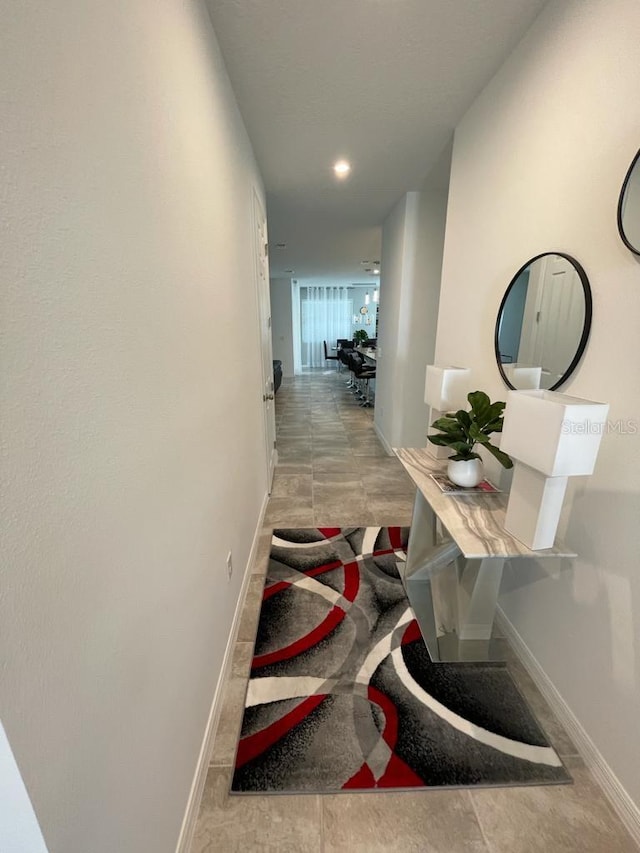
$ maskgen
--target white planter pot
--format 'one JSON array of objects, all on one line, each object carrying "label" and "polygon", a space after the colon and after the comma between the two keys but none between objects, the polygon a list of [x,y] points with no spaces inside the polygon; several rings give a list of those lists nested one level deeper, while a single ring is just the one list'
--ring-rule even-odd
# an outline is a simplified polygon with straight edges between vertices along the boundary
[{"label": "white planter pot", "polygon": [[457,485],[467,488],[473,487],[479,484],[484,478],[484,474],[482,460],[478,459],[456,461],[452,460],[448,462],[447,475],[450,480]]}]

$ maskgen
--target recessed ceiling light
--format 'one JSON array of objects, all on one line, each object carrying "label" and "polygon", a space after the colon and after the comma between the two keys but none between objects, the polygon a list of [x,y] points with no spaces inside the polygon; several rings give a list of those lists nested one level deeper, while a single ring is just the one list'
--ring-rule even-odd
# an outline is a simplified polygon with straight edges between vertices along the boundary
[{"label": "recessed ceiling light", "polygon": [[342,179],[347,177],[351,170],[351,165],[345,160],[339,160],[334,164],[333,168],[335,173],[337,177]]},{"label": "recessed ceiling light", "polygon": [[286,248],[286,243],[282,242],[278,243],[276,243],[276,248],[282,249]]},{"label": "recessed ceiling light", "polygon": [[366,265],[370,263],[370,261],[368,260],[363,260],[360,262],[362,265]]},{"label": "recessed ceiling light", "polygon": [[286,269],[283,271],[287,274],[292,274],[296,271],[292,269]]},{"label": "recessed ceiling light", "polygon": [[372,270],[372,274],[375,275],[379,275],[380,271],[379,268],[375,268]]}]

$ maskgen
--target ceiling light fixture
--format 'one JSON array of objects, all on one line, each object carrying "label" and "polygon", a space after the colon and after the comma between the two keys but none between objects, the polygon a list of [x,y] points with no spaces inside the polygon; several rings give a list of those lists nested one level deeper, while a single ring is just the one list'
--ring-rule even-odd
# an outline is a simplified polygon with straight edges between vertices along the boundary
[{"label": "ceiling light fixture", "polygon": [[370,301],[370,298],[368,290],[365,294],[365,305],[369,305]]},{"label": "ceiling light fixture", "polygon": [[378,303],[379,301],[379,292],[377,288],[375,291],[374,289],[373,300],[374,303]]},{"label": "ceiling light fixture", "polygon": [[373,268],[372,273],[374,275],[379,275],[380,271],[379,268],[375,267],[377,268]]},{"label": "ceiling light fixture", "polygon": [[340,179],[346,178],[349,174],[351,170],[351,165],[345,160],[340,160],[335,163],[333,167],[335,175]]}]

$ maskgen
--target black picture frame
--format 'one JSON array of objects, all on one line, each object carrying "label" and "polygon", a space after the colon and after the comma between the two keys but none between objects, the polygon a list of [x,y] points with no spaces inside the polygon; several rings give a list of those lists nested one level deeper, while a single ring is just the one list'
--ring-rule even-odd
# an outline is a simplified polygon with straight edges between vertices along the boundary
[{"label": "black picture frame", "polygon": [[633,173],[637,165],[640,169],[640,150],[638,150],[629,167],[625,176],[621,189],[618,201],[617,212],[617,225],[620,236],[625,246],[635,255],[640,256],[640,246],[636,247],[630,241],[625,231],[622,219],[624,202],[627,189]]},{"label": "black picture frame", "polygon": [[572,265],[578,274],[583,290],[585,302],[585,315],[582,333],[573,358],[566,370],[557,382],[547,390],[554,391],[567,381],[576,368],[581,359],[587,344],[591,328],[593,307],[592,293],[589,280],[583,267],[575,258],[568,254],[560,251],[549,251],[540,253],[526,261],[518,270],[512,278],[502,298],[497,315],[494,333],[494,349],[496,361],[501,376],[508,389],[517,390],[507,377],[502,367],[499,345],[499,334],[500,322],[505,304],[511,291],[521,274],[532,264],[541,258],[552,255],[564,258]]}]

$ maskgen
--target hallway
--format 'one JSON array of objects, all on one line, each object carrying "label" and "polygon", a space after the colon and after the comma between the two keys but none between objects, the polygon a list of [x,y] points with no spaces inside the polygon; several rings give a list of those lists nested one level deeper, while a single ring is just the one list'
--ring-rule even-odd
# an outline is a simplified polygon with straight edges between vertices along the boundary
[{"label": "hallway", "polygon": [[340,526],[347,516],[351,525],[410,525],[414,490],[411,482],[396,459],[388,457],[375,432],[373,425],[373,408],[362,408],[346,385],[349,375],[347,371],[338,372],[330,368],[315,370],[285,382],[276,396],[276,421],[279,463],[277,467],[265,523],[274,526]]},{"label": "hallway", "polygon": [[636,848],[578,755],[571,740],[555,718],[523,667],[505,646],[510,671],[549,738],[574,777],[574,785],[391,793],[284,796],[228,795],[267,562],[271,528],[281,526],[409,525],[414,489],[397,460],[386,455],[373,429],[373,409],[362,409],[345,387],[346,373],[320,370],[284,381],[276,397],[277,436],[279,459],[258,553],[248,589],[234,653],[231,677],[226,685],[222,710],[191,853],[229,853],[233,851],[304,851],[308,853],[385,853],[392,851],[431,853],[579,853],[632,853]]}]

